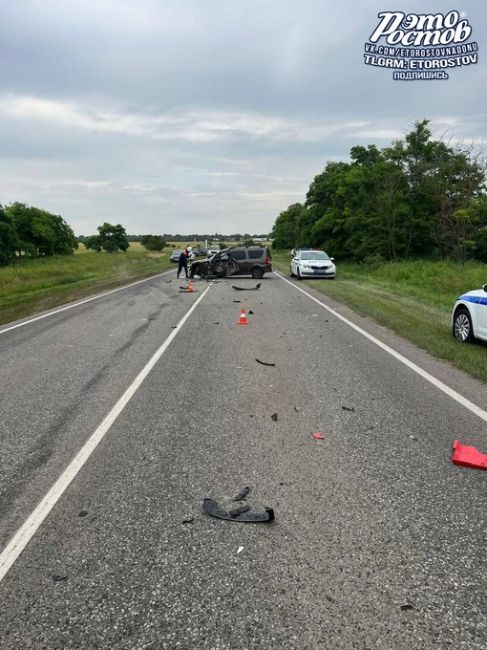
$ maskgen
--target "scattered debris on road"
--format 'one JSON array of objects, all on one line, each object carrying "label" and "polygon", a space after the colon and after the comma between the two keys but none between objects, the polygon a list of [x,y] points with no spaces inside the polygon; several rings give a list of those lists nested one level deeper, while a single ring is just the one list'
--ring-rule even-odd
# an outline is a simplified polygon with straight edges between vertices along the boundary
[{"label": "scattered debris on road", "polygon": [[278,420],[278,415],[277,413],[273,413],[271,416],[271,419],[275,422],[279,421]]},{"label": "scattered debris on road", "polygon": [[401,605],[400,608],[403,611],[410,611],[416,609],[412,604],[409,604],[408,603]]},{"label": "scattered debris on road", "polygon": [[347,407],[349,406],[342,405],[341,409],[347,411],[351,412],[355,412],[355,408],[353,407]]},{"label": "scattered debris on road", "polygon": [[451,459],[454,464],[467,467],[479,469],[487,469],[487,454],[482,453],[472,446],[463,445],[458,439],[453,442],[453,451]]},{"label": "scattered debris on road", "polygon": [[260,360],[256,358],[255,357],[255,361],[262,365],[267,366],[275,367],[276,365],[276,364],[271,362],[267,362]]},{"label": "scattered debris on road", "polygon": [[228,511],[228,514],[233,518],[234,518],[250,510],[250,506],[245,504],[245,505],[238,506]]},{"label": "scattered debris on road", "polygon": [[88,515],[88,511],[86,510],[81,510],[78,515],[80,517],[86,517]]},{"label": "scattered debris on road", "polygon": [[324,440],[324,436],[319,432],[312,434],[312,437],[317,440]]},{"label": "scattered debris on road", "polygon": [[239,546],[237,552],[237,554],[240,554],[244,549],[244,547],[243,546]]},{"label": "scattered debris on road", "polygon": [[190,524],[194,522],[194,517],[187,517],[183,519],[181,523],[184,524]]},{"label": "scattered debris on road", "polygon": [[239,291],[247,291],[256,290],[260,289],[261,285],[261,283],[259,283],[254,287],[240,287],[233,285],[232,286],[233,289]]},{"label": "scattered debris on road", "polygon": [[235,303],[239,303],[242,301],[238,300],[234,300],[231,302]]},{"label": "scattered debris on road", "polygon": [[65,575],[57,574],[53,574],[52,578],[54,582],[59,582],[67,580],[67,576]]},{"label": "scattered debris on road", "polygon": [[254,315],[254,312],[251,310],[249,310],[248,313],[250,315]]},{"label": "scattered debris on road", "polygon": [[250,486],[246,486],[231,500],[235,502],[237,501],[241,501],[245,500],[250,492]]},{"label": "scattered debris on road", "polygon": [[213,517],[225,520],[246,523],[268,523],[274,521],[274,509],[266,507],[264,513],[253,512],[249,511],[250,508],[243,512],[240,510],[246,505],[229,512],[225,511],[214,499],[205,498],[203,501],[203,511],[207,514]]}]

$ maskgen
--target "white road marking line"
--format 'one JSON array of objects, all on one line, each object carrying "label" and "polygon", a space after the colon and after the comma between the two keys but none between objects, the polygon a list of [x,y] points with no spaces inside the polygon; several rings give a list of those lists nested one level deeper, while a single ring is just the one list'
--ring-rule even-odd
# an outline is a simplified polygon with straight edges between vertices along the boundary
[{"label": "white road marking line", "polygon": [[487,423],[487,412],[442,382],[413,362],[355,324],[324,303],[319,300],[303,289],[287,279],[279,273],[275,272],[278,277],[302,293],[345,323],[412,370],[464,407]]},{"label": "white road marking line", "polygon": [[188,311],[181,319],[175,328],[126,390],[108,414],[69,464],[21,527],[16,532],[0,555],[0,583],[60,498],[94,451],[150,372],[167,349],[182,327],[210,289],[209,285]]},{"label": "white road marking line", "polygon": [[57,309],[17,324],[0,330],[0,335],[7,332],[34,322],[48,317],[98,299],[115,293],[154,279],[168,274],[172,272],[171,270],[164,272],[117,288],[79,301],[73,304]]}]

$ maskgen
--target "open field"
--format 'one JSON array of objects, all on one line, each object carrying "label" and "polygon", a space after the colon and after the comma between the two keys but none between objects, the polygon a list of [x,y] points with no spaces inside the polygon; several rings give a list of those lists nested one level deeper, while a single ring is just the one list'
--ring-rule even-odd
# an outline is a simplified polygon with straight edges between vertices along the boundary
[{"label": "open field", "polygon": [[[462,292],[480,287],[487,282],[487,265],[480,263],[468,263],[464,266],[448,262],[437,262],[421,261],[390,263],[369,267],[362,265],[337,262],[337,277],[336,281],[322,280],[308,280],[303,282],[326,295],[348,305],[361,314],[371,317],[440,359],[447,361],[477,378],[487,382],[487,345],[480,343],[472,345],[463,345],[454,340],[451,334],[451,311],[455,300]],[[277,269],[285,273],[289,273],[289,256],[287,251],[273,251],[273,260]]]},{"label": "open field", "polygon": [[126,253],[112,254],[89,251],[82,246],[73,256],[61,256],[34,260],[26,259],[17,264],[0,268],[0,324],[24,317],[37,312],[108,289],[135,279],[145,277],[172,268],[169,260],[170,248],[162,253],[147,252],[139,243],[134,243]]}]

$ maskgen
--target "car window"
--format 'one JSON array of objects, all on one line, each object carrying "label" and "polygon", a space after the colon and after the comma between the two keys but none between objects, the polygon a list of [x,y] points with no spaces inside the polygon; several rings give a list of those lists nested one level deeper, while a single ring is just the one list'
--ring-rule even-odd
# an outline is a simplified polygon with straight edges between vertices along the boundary
[{"label": "car window", "polygon": [[250,260],[251,259],[258,259],[262,257],[264,252],[263,249],[258,249],[260,250],[249,250],[248,252]]},{"label": "car window", "polygon": [[304,260],[329,260],[330,258],[325,252],[321,251],[307,251],[301,253],[301,259]]},{"label": "car window", "polygon": [[230,256],[235,260],[245,260],[246,258],[245,251],[241,250],[234,250],[236,251],[231,251]]}]

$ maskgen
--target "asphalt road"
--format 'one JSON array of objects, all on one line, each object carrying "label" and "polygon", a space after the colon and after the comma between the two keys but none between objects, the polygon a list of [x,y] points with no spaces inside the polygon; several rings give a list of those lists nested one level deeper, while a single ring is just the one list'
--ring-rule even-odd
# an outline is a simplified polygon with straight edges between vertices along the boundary
[{"label": "asphalt road", "polygon": [[[255,287],[253,279],[224,280],[211,285],[201,281],[195,294],[181,294],[174,272],[0,334],[0,552],[6,545],[169,335],[173,339],[0,583],[0,648],[5,649],[126,648],[237,649],[482,649],[487,648],[486,473],[451,465],[451,442],[456,438],[487,450],[487,423],[276,275],[265,277],[259,291],[237,292],[230,286]],[[389,333],[325,299],[334,308],[484,408],[486,387],[436,361]],[[256,511],[271,505],[277,517],[272,524],[246,524],[213,519],[201,511],[202,498],[211,497],[226,503],[244,486],[251,486],[248,502]],[[247,326],[236,325],[242,304],[254,312]],[[196,301],[200,300],[183,325],[175,327]],[[321,443],[310,437],[315,431],[324,434]],[[262,366],[255,359],[277,364]]]}]

